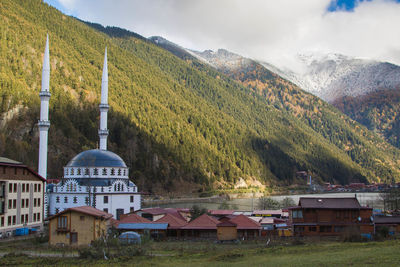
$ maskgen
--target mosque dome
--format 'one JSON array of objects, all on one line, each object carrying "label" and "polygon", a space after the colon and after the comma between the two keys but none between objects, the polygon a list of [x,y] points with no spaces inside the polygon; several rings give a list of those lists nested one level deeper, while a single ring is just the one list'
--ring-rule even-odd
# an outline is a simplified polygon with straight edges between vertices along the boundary
[{"label": "mosque dome", "polygon": [[122,167],[126,168],[127,167],[124,161],[116,154],[107,150],[93,149],[91,150],[83,151],[77,155],[68,163],[66,167]]}]

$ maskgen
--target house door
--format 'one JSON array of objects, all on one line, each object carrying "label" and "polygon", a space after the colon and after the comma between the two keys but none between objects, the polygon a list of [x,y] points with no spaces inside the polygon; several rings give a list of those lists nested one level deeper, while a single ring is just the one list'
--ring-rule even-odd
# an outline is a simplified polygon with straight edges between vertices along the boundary
[{"label": "house door", "polygon": [[70,235],[70,240],[71,244],[74,244],[78,242],[78,233],[74,232],[71,232]]},{"label": "house door", "polygon": [[120,220],[120,217],[123,213],[124,215],[124,209],[116,209],[116,216],[117,218],[115,219]]}]

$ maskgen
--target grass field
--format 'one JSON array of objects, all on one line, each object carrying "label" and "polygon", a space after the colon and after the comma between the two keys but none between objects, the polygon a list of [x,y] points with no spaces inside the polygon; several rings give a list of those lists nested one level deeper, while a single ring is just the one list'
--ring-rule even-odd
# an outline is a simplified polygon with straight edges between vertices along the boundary
[{"label": "grass field", "polygon": [[[288,244],[272,245],[265,247],[265,243],[255,242],[236,244],[215,244],[211,242],[151,242],[144,248],[147,256],[126,256],[107,260],[72,258],[28,257],[22,253],[29,248],[21,249],[21,244],[16,246],[13,253],[0,258],[0,266],[205,266],[209,267],[216,266],[293,266],[400,266],[400,240],[389,240],[381,242],[366,242],[354,243],[332,242],[323,242],[295,245]],[[9,244],[7,251],[12,252]],[[57,254],[57,249],[52,251]],[[38,250],[44,250],[44,246]]]}]

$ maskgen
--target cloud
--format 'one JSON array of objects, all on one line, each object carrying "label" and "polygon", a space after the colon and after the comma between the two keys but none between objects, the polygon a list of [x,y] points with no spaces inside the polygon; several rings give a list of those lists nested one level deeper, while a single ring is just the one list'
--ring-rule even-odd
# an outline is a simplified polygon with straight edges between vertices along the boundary
[{"label": "cloud", "polygon": [[347,55],[388,61],[400,65],[400,32],[397,27],[400,23],[400,4],[393,1],[383,0],[364,1],[357,4],[351,12],[340,9],[336,12],[327,12],[332,0],[279,0],[217,0],[120,0],[116,1],[100,0],[58,0],[66,9],[75,12],[79,18],[107,25],[122,27],[146,36],[160,35],[182,46],[198,50],[223,48],[247,56],[268,61],[281,66],[289,66],[294,55],[312,51],[341,53]]}]

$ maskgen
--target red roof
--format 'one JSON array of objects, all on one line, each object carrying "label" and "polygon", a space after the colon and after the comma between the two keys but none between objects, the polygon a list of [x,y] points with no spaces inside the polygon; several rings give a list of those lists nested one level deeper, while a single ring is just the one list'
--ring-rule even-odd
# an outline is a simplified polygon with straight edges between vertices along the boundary
[{"label": "red roof", "polygon": [[78,212],[89,215],[99,218],[109,219],[112,218],[112,214],[107,213],[103,211],[90,206],[81,206],[79,207],[74,207],[66,209],[50,217],[49,219],[56,217],[67,212],[72,211]]},{"label": "red roof", "polygon": [[166,214],[166,215],[154,222],[161,223],[168,223],[168,229],[179,229],[187,224],[187,221],[176,217],[170,214]]},{"label": "red roof", "polygon": [[229,221],[237,224],[237,229],[261,229],[261,224],[251,219],[244,215],[239,215]]},{"label": "red roof", "polygon": [[209,210],[210,214],[213,215],[232,215],[235,210]]},{"label": "red roof", "polygon": [[216,219],[206,214],[203,214],[194,220],[190,222],[185,226],[184,226],[180,229],[214,229],[218,228],[215,226],[220,222]]},{"label": "red roof", "polygon": [[357,199],[358,198],[308,198],[302,197],[299,201],[299,206],[302,208],[309,208],[330,209],[361,209],[362,207],[359,203]]},{"label": "red roof", "polygon": [[122,223],[151,223],[151,221],[136,214],[132,213],[127,215],[121,219],[120,220],[119,222]]},{"label": "red roof", "polygon": [[217,223],[217,227],[233,227],[237,226],[237,224],[230,221],[225,221],[223,222],[222,222],[218,224]]},{"label": "red roof", "polygon": [[153,215],[157,215],[170,214],[180,219],[185,220],[185,218],[181,215],[180,211],[185,212],[185,209],[167,208],[162,208],[156,207],[158,208],[151,208],[141,209],[140,212],[144,213],[148,213]]}]

